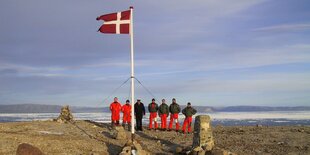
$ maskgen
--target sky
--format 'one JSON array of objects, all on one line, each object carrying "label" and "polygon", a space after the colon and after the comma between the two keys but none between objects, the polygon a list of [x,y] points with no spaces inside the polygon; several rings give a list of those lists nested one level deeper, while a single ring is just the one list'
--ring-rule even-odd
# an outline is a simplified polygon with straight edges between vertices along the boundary
[{"label": "sky", "polygon": [[115,95],[123,102],[130,97],[130,82],[125,83],[121,88],[116,89],[130,77],[130,35],[118,35],[104,34],[97,32],[103,21],[96,21],[96,17],[104,14],[127,10],[130,6],[134,6],[134,38],[135,60],[135,77],[143,84],[135,83],[135,97],[141,99],[145,103],[149,103],[153,97],[160,101],[164,97],[169,104],[172,98],[176,98],[178,103],[183,105],[190,101],[192,105],[219,106],[233,106],[240,105],[263,106],[310,106],[310,0],[304,0],[169,0],[136,0],[132,1],[116,0],[12,0],[0,0],[0,104],[22,104],[27,103],[84,106],[108,106]]}]

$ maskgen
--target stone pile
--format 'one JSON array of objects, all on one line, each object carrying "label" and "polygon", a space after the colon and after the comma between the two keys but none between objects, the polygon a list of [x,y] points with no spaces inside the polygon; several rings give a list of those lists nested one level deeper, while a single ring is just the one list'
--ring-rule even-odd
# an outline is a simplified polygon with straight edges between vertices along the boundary
[{"label": "stone pile", "polygon": [[123,148],[122,152],[118,155],[151,155],[148,151],[144,150],[141,145],[140,145],[138,141],[134,140],[133,143],[130,139],[125,145]]},{"label": "stone pile", "polygon": [[53,121],[56,121],[60,123],[67,123],[69,122],[73,123],[74,121],[73,116],[70,110],[68,105],[67,105],[63,107],[62,106],[61,111],[59,117]]},{"label": "stone pile", "polygon": [[212,150],[214,146],[214,142],[212,132],[211,125],[211,121],[210,116],[206,115],[200,115],[195,117],[194,131],[193,142],[192,146],[194,152],[207,152]]}]

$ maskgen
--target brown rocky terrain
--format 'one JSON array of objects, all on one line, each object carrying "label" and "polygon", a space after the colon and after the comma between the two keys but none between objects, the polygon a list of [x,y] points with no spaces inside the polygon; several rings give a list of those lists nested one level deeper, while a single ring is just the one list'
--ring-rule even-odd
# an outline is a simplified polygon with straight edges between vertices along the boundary
[{"label": "brown rocky terrain", "polygon": [[[22,122],[0,123],[0,154],[15,154],[19,144],[24,143],[30,144],[38,148],[45,154],[119,154],[130,136],[130,132],[126,131],[127,139],[113,139],[114,132],[108,123],[97,123],[89,121],[77,121],[74,123],[60,123],[52,121],[34,121],[32,122]],[[217,126],[213,128],[213,134],[216,146],[235,153],[243,155],[260,154],[274,154],[276,155],[291,154],[310,155],[310,126],[275,126],[270,127],[264,126],[233,126],[229,127]],[[177,147],[185,148],[191,146],[192,142],[193,134],[186,135],[172,131],[155,131],[145,130],[142,132],[137,132],[136,137],[137,141],[141,144],[144,149],[154,154],[173,154]]]}]

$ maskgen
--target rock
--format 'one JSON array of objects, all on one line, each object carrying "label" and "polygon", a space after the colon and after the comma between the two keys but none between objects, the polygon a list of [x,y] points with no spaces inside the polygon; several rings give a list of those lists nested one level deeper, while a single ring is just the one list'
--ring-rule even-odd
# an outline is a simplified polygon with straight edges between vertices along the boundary
[{"label": "rock", "polygon": [[70,110],[68,105],[67,105],[63,107],[62,106],[61,111],[59,117],[53,121],[56,121],[60,123],[74,122],[73,116]]},{"label": "rock", "polygon": [[217,148],[216,148],[214,149],[213,149],[211,154],[214,155],[230,155],[227,153],[229,152],[223,149]]},{"label": "rock", "polygon": [[136,154],[139,155],[150,155],[152,154],[147,151],[142,149],[142,147],[137,141],[133,141],[133,145],[136,151]]},{"label": "rock", "polygon": [[178,154],[182,152],[184,150],[180,147],[176,147],[175,149],[175,153]]},{"label": "rock", "polygon": [[127,136],[125,131],[123,127],[121,126],[115,126],[113,131],[112,132],[112,137],[115,139],[122,140],[127,139]]},{"label": "rock", "polygon": [[264,126],[260,124],[256,124],[256,127],[261,128]]},{"label": "rock", "polygon": [[142,146],[136,141],[134,141],[133,143],[133,147],[134,146],[136,150],[142,150]]},{"label": "rock", "polygon": [[39,148],[36,147],[26,143],[23,143],[19,145],[16,152],[16,155],[44,155]]},{"label": "rock", "polygon": [[301,132],[303,133],[305,131],[303,129],[299,129],[296,131]]},{"label": "rock", "polygon": [[122,149],[122,153],[121,151],[120,155],[131,155],[131,146],[126,146]]},{"label": "rock", "polygon": [[200,147],[197,147],[193,149],[193,151],[198,152],[204,150]]},{"label": "rock", "polygon": [[197,147],[193,149],[190,153],[192,155],[205,155],[206,153],[206,152],[203,148],[199,147]]},{"label": "rock", "polygon": [[214,147],[214,143],[212,131],[210,122],[211,122],[210,116],[206,115],[199,115],[195,117],[194,132],[193,140],[193,144],[192,146],[193,148],[200,147],[204,150],[206,151],[210,151]]}]

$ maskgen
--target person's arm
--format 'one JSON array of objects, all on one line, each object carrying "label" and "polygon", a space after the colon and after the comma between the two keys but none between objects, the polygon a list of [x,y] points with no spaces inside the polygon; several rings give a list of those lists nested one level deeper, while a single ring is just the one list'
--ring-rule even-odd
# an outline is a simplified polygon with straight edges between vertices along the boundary
[{"label": "person's arm", "polygon": [[149,104],[148,106],[148,110],[150,113],[151,109],[151,104]]},{"label": "person's arm", "polygon": [[186,108],[185,107],[182,111],[182,115],[183,113],[186,117],[186,111],[185,113]]},{"label": "person's arm", "polygon": [[124,112],[125,110],[125,105],[121,106],[121,111]]},{"label": "person's arm", "polygon": [[193,108],[193,114],[194,116],[197,112],[197,110]]},{"label": "person's arm", "polygon": [[181,111],[181,109],[179,105],[177,105],[178,113],[182,112]]},{"label": "person's arm", "polygon": [[167,104],[165,107],[168,112],[167,114],[167,118],[169,115],[169,108]]},{"label": "person's arm", "polygon": [[143,115],[145,115],[145,107],[143,103],[142,104],[141,102],[142,106]]},{"label": "person's arm", "polygon": [[120,102],[118,107],[119,111],[121,111],[122,107],[121,103]]}]

